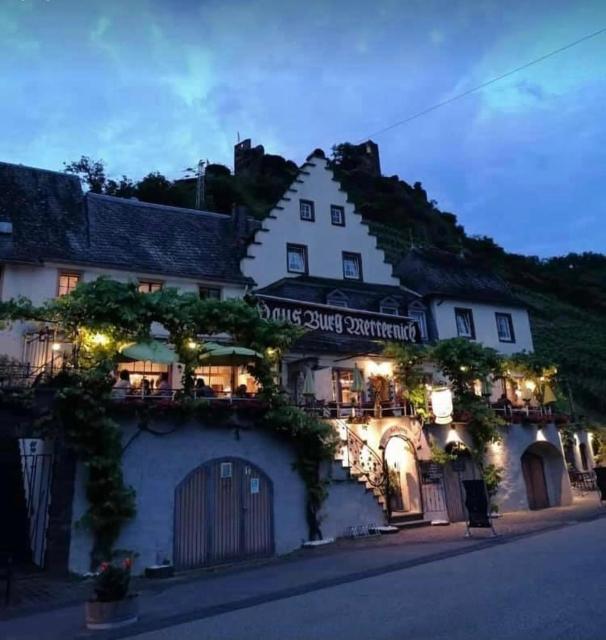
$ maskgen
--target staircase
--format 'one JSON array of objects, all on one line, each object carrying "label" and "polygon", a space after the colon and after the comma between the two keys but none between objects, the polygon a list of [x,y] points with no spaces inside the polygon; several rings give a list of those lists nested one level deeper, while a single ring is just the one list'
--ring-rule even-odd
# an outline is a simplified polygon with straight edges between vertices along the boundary
[{"label": "staircase", "polygon": [[388,481],[382,456],[366,444],[366,442],[351,430],[345,420],[337,420],[336,425],[340,441],[340,445],[334,460],[344,472],[344,479],[354,480],[363,485],[366,491],[371,492],[381,507],[390,525],[400,529],[427,526],[430,522],[425,520],[422,513],[401,513],[393,514],[389,512],[387,501]]},{"label": "staircase", "polygon": [[345,472],[345,478],[355,480],[364,486],[365,490],[372,493],[383,510],[387,512],[385,476],[382,457],[367,445],[364,440],[351,431],[345,420],[337,420],[337,429],[340,441],[335,460]]}]

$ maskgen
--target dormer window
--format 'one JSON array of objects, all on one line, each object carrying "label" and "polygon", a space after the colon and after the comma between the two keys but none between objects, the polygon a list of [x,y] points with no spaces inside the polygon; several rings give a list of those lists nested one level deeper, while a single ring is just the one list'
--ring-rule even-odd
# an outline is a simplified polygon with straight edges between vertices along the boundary
[{"label": "dormer window", "polygon": [[391,298],[384,298],[380,303],[380,312],[385,314],[394,315],[399,315],[399,304],[395,299]]},{"label": "dormer window", "polygon": [[342,256],[343,266],[343,275],[344,279],[355,280],[362,280],[362,264],[361,255],[357,253],[343,252]]},{"label": "dormer window", "polygon": [[346,295],[339,290],[335,290],[327,295],[327,304],[332,306],[345,307],[345,308],[349,306],[349,301]]},{"label": "dormer window", "polygon": [[301,199],[300,201],[300,218],[301,220],[313,222],[315,219],[315,210],[313,201]]}]

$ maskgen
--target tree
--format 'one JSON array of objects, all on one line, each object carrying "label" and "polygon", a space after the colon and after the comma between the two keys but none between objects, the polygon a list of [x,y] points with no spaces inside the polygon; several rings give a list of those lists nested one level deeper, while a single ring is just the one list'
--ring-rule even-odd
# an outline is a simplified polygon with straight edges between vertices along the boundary
[{"label": "tree", "polygon": [[88,156],[83,155],[79,160],[68,163],[64,163],[65,171],[77,175],[83,184],[87,186],[92,193],[104,193],[106,187],[107,179],[103,160],[95,160]]}]

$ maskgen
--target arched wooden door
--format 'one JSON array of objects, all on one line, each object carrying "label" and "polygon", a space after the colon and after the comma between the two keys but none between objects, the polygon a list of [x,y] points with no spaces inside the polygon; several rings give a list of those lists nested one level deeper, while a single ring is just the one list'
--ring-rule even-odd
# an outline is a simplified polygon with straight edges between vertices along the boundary
[{"label": "arched wooden door", "polygon": [[477,479],[481,477],[480,472],[472,458],[468,449],[458,443],[451,443],[445,447],[447,453],[456,455],[456,459],[447,462],[444,466],[444,480],[446,495],[446,500],[449,522],[459,522],[466,521],[468,517],[467,511],[465,505],[465,495],[463,487],[463,481]]},{"label": "arched wooden door", "polygon": [[245,460],[231,457],[212,460],[192,471],[177,487],[175,493],[174,534],[174,563],[177,569],[186,569],[254,557],[270,555],[274,552],[273,518],[273,489],[271,480],[259,467]]},{"label": "arched wooden door", "polygon": [[529,510],[536,510],[550,507],[545,477],[543,458],[540,455],[527,451],[522,456],[521,461],[523,474],[526,486]]}]

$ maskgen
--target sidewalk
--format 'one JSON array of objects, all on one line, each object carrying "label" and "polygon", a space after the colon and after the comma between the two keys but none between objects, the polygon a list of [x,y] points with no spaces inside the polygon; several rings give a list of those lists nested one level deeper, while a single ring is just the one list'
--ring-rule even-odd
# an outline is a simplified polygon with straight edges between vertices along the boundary
[{"label": "sidewalk", "polygon": [[519,537],[600,517],[606,516],[606,508],[601,507],[595,494],[576,498],[574,506],[548,509],[543,511],[506,513],[494,523],[499,537],[492,537],[490,530],[473,530],[473,538],[464,538],[465,524],[404,530],[392,535],[352,540],[339,540],[336,544],[311,550],[300,550],[288,556],[255,563],[193,572],[162,581],[136,579],[132,588],[140,594],[140,622],[136,625],[110,634],[90,633],[83,628],[83,603],[91,591],[90,581],[44,581],[43,577],[27,578],[17,582],[17,589],[22,591],[21,604],[0,612],[0,640],[89,637],[108,638],[126,637],[152,628],[216,614],[307,592],[469,552],[489,546],[506,543]]}]

